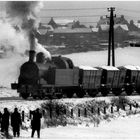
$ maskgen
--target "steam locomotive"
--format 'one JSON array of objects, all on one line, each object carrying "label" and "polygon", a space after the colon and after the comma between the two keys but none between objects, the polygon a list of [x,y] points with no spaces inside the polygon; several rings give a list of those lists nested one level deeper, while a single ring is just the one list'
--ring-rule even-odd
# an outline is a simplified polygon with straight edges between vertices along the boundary
[{"label": "steam locomotive", "polygon": [[65,57],[59,56],[53,56],[51,60],[46,60],[42,52],[36,54],[36,61],[34,61],[35,55],[35,51],[30,50],[29,55],[29,60],[23,64],[20,68],[20,74],[18,78],[18,83],[11,83],[11,87],[19,92],[21,97],[25,99],[29,97],[33,97],[34,99],[38,98],[43,99],[41,98],[52,97],[61,98],[65,95],[66,97],[71,98],[76,94],[79,99],[83,97],[87,94],[92,97],[94,97],[100,92],[103,96],[107,96],[111,92],[116,96],[120,95],[124,90],[127,95],[131,95],[135,91],[140,93],[140,66],[124,66],[120,67],[106,66],[96,67],[94,68],[89,66],[85,66],[75,67],[71,59]]}]

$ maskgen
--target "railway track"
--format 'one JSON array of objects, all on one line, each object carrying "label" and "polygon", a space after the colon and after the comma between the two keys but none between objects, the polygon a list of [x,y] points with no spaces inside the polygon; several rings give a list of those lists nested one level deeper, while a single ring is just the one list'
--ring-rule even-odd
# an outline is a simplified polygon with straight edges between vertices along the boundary
[{"label": "railway track", "polygon": [[[40,98],[34,99],[31,97],[30,97],[27,99],[26,100],[21,97],[17,97],[13,96],[11,97],[0,97],[0,101],[7,101],[5,100],[10,101],[15,101],[13,100],[18,101],[32,101],[47,100],[51,100],[55,99],[60,100],[58,99],[57,98],[57,97],[50,98],[38,99]],[[103,97],[100,92],[98,95],[97,93],[96,97],[90,97],[87,93],[83,98],[79,98],[74,94],[73,98],[68,98],[65,96],[64,95],[62,99],[65,99],[63,100],[67,99],[71,99],[69,100],[74,99],[78,99],[78,100],[86,98],[90,99],[94,99],[102,97],[105,98],[112,97],[110,98],[114,97],[118,97],[116,96],[110,92],[107,96]],[[136,92],[133,92],[131,96],[130,94],[129,96],[124,92],[121,92],[123,93],[119,96],[126,96],[126,97],[137,96],[140,95]]]}]

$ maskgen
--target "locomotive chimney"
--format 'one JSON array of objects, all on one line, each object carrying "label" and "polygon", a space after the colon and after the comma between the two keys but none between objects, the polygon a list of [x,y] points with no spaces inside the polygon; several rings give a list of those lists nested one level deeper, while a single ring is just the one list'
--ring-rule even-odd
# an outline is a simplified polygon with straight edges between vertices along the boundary
[{"label": "locomotive chimney", "polygon": [[35,37],[33,32],[30,32],[29,40],[30,42],[30,47],[29,56],[29,60],[30,62],[34,62],[35,54]]},{"label": "locomotive chimney", "polygon": [[34,50],[30,50],[29,53],[29,60],[30,62],[34,62],[35,55],[35,51]]}]

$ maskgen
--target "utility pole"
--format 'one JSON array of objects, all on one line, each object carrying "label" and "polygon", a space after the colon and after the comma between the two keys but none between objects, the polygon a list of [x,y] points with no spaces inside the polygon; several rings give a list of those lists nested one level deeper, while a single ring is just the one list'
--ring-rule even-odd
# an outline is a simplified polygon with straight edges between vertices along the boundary
[{"label": "utility pole", "polygon": [[114,17],[113,13],[115,10],[115,8],[113,7],[108,8],[107,9],[110,13],[110,18],[109,16],[110,20],[109,33],[109,38],[108,53],[108,66],[110,66],[110,62],[111,50],[112,48],[112,66],[115,66],[115,58],[114,43]]}]

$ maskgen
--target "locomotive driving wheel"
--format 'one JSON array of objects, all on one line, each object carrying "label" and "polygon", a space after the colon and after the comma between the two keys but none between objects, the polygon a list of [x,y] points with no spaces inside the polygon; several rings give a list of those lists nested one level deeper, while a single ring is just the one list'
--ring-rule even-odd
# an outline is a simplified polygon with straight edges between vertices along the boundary
[{"label": "locomotive driving wheel", "polygon": [[94,97],[98,94],[98,91],[96,90],[88,90],[88,92],[89,96]]},{"label": "locomotive driving wheel", "polygon": [[112,91],[115,96],[119,96],[122,92],[122,90],[120,89],[113,89]]},{"label": "locomotive driving wheel", "polygon": [[20,93],[20,95],[23,99],[27,99],[29,97],[29,93]]},{"label": "locomotive driving wheel", "polygon": [[106,87],[102,87],[101,89],[101,93],[103,96],[107,96],[109,92],[107,88]]},{"label": "locomotive driving wheel", "polygon": [[70,90],[63,90],[63,95],[65,95],[69,98],[72,98],[74,94],[74,92],[73,91],[69,89]]},{"label": "locomotive driving wheel", "polygon": [[56,96],[59,100],[60,99],[63,97],[63,94],[61,93],[57,93]]},{"label": "locomotive driving wheel", "polygon": [[83,98],[86,93],[85,92],[83,89],[80,88],[76,90],[76,93],[77,97],[82,98]]}]

